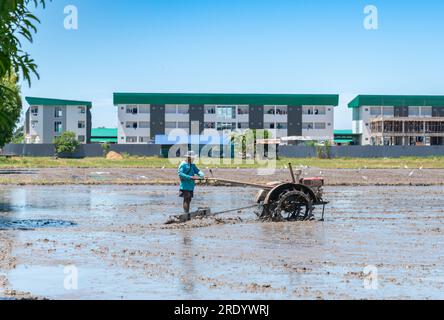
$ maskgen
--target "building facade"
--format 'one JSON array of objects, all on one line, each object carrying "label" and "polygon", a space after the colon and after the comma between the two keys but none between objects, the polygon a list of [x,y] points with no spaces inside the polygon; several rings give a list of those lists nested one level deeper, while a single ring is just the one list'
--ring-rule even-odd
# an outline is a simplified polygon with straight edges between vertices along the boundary
[{"label": "building facade", "polygon": [[353,109],[353,133],[361,135],[360,143],[363,145],[444,145],[444,96],[412,96],[360,95],[350,102],[348,106]]},{"label": "building facade", "polygon": [[74,132],[81,143],[90,143],[91,135],[91,112],[92,102],[29,97],[25,97],[29,105],[29,108],[26,112],[25,125],[25,143],[32,144],[42,144],[53,143],[55,137],[60,136],[63,132],[68,131]]},{"label": "building facade", "polygon": [[213,129],[225,133],[250,129],[267,129],[277,138],[290,136],[311,138],[315,140],[333,140],[334,122],[334,107],[338,105],[338,95],[308,95],[286,94],[169,94],[147,93],[114,93],[114,105],[118,107],[118,144],[141,144],[153,142],[158,135],[167,135],[176,129],[181,129],[188,134],[202,134],[205,129]]}]

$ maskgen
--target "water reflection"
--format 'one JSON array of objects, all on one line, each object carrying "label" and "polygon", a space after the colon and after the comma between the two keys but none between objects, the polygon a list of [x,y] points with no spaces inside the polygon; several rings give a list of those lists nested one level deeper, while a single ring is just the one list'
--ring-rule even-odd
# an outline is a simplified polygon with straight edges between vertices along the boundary
[{"label": "water reflection", "polygon": [[195,286],[194,281],[194,277],[196,274],[196,270],[194,262],[194,258],[193,241],[190,230],[184,230],[181,234],[182,239],[180,255],[180,266],[182,267],[180,279],[183,291],[190,295],[190,300],[194,294]]}]

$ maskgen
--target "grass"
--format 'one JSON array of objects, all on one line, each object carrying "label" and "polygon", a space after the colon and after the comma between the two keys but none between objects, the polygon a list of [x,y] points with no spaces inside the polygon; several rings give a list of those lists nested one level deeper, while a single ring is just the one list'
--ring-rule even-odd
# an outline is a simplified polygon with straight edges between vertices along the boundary
[{"label": "grass", "polygon": [[[171,162],[167,159],[156,157],[138,157],[133,156],[126,157],[122,160],[108,160],[104,158],[64,159],[58,159],[46,157],[18,157],[8,158],[0,157],[0,169],[27,168],[133,168],[176,168],[177,164]],[[277,161],[277,167],[282,167],[291,162],[296,167],[301,166],[316,167],[326,169],[357,169],[361,168],[378,169],[418,168],[431,169],[444,169],[444,157],[428,157],[424,158],[412,157],[406,157],[404,158],[344,158],[328,159],[306,158],[299,159],[293,158],[283,158]],[[266,165],[250,164],[245,162],[241,164],[231,163],[223,163],[209,164],[208,162],[200,164],[201,167],[218,168],[254,168],[263,167]],[[214,161],[214,159],[206,159],[210,160]]]}]

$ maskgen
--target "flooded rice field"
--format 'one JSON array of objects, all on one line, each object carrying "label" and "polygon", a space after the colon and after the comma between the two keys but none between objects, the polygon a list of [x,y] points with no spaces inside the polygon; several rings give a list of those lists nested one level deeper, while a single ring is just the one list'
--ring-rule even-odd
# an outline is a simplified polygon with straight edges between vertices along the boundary
[{"label": "flooded rice field", "polygon": [[[326,222],[262,223],[257,221],[252,209],[180,225],[164,225],[170,215],[181,213],[181,201],[176,188],[169,186],[0,186],[0,298],[97,299],[385,299],[444,299],[444,186],[415,187],[403,186],[327,187],[324,198],[332,202],[326,207]],[[248,188],[199,187],[192,207],[207,206],[216,211],[250,205],[257,190]]]}]

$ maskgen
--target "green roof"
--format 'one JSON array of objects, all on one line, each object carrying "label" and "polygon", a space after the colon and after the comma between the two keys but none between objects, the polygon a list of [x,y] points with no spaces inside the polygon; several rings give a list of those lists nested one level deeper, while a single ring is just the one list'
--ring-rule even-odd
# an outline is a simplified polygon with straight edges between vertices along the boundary
[{"label": "green roof", "polygon": [[334,130],[334,135],[353,135],[353,130]]},{"label": "green roof", "polygon": [[87,101],[66,100],[59,99],[43,98],[31,97],[27,97],[25,98],[29,105],[40,105],[55,106],[74,105],[78,105],[92,107],[92,103]]},{"label": "green roof", "polygon": [[317,94],[212,94],[190,93],[114,93],[114,105],[125,104],[203,104],[221,104],[234,105],[238,104],[253,105],[325,105],[338,106],[339,100],[339,95]]},{"label": "green roof", "polygon": [[425,106],[440,107],[444,107],[444,96],[425,96],[403,95],[358,95],[355,99],[351,101],[348,105],[349,108],[358,108],[362,106]]},{"label": "green roof", "polygon": [[93,128],[91,131],[91,137],[92,139],[97,138],[117,138],[118,134],[118,129],[116,128]]}]

